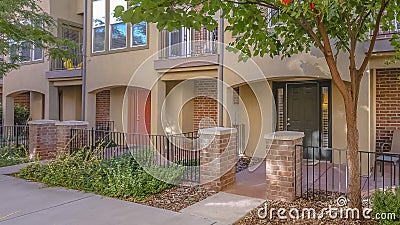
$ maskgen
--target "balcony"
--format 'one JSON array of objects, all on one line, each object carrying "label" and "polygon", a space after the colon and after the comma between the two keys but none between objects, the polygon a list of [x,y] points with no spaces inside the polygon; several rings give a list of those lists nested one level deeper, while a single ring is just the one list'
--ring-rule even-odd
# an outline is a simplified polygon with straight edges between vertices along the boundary
[{"label": "balcony", "polygon": [[[389,52],[393,52],[394,50],[393,46],[390,44],[390,40],[393,34],[398,34],[400,30],[396,28],[395,30],[391,31],[384,31],[380,30],[373,50],[373,53],[380,53]],[[364,50],[366,54],[368,50],[370,45],[370,44],[369,40],[368,42],[364,42]]]},{"label": "balcony", "polygon": [[[46,78],[49,79],[58,79],[77,78],[81,78],[82,59],[82,53],[80,52],[80,48],[76,48],[78,49],[69,50],[72,57],[68,58],[56,59],[51,59],[50,62],[50,71],[46,72]],[[64,49],[68,51],[68,48]]]},{"label": "balcony", "polygon": [[176,68],[180,68],[200,66],[214,65],[218,64],[217,35],[217,29],[211,32],[203,28],[198,31],[187,28],[184,28],[170,32],[166,30],[160,31],[160,44],[159,59],[155,61],[155,70]]}]

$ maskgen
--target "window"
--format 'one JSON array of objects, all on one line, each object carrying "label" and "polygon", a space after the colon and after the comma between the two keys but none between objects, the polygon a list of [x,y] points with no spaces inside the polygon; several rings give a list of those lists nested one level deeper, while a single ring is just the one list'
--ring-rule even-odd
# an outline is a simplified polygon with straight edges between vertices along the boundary
[{"label": "window", "polygon": [[93,30],[93,52],[100,52],[105,50],[106,27],[106,1],[104,0],[94,0],[93,3],[93,20],[92,24]]},{"label": "window", "polygon": [[21,62],[27,62],[31,61],[31,47],[32,47],[30,43],[26,42],[23,42],[21,45],[20,55],[21,57]]},{"label": "window", "polygon": [[11,40],[10,43],[10,53],[8,58],[8,62],[11,63],[15,63],[19,61],[20,63],[24,63],[42,60],[43,58],[43,52],[42,48],[38,47],[35,46],[28,42],[24,42],[18,43]]},{"label": "window", "polygon": [[110,33],[110,49],[118,49],[125,48],[127,44],[127,24],[123,23],[121,18],[115,18],[114,15],[114,10],[118,5],[122,5],[122,6],[126,5],[126,1],[124,0],[111,0],[110,5],[110,28],[111,32]]},{"label": "window", "polygon": [[123,23],[121,18],[114,18],[114,11],[115,7],[121,5],[127,8],[127,2],[124,0],[93,0],[93,4],[92,41],[92,52],[95,53],[107,51],[111,51],[121,49],[133,48],[147,45],[147,23],[143,22],[129,26],[125,23]]},{"label": "window", "polygon": [[134,24],[132,27],[132,46],[137,46],[146,45],[147,43],[147,23],[145,22],[140,22],[142,23]]},{"label": "window", "polygon": [[33,61],[42,60],[43,58],[43,52],[42,48],[34,46],[33,47]]}]

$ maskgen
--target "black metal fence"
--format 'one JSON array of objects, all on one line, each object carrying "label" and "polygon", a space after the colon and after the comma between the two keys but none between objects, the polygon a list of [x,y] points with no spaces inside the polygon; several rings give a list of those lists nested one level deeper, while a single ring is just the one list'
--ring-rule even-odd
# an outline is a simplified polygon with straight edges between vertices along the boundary
[{"label": "black metal fence", "polygon": [[52,58],[50,61],[50,69],[51,71],[64,70],[72,70],[81,69],[82,67],[82,54],[81,50],[82,48],[82,44],[79,44],[80,48],[73,48],[62,46],[61,49],[67,51],[71,54],[71,57],[67,59],[63,58]]},{"label": "black metal fence", "polygon": [[23,146],[28,149],[29,145],[29,127],[25,125],[16,125],[12,126],[1,126],[0,129],[0,147],[13,146]]},{"label": "black metal fence", "polygon": [[140,134],[136,134],[89,129],[84,130],[78,129],[71,129],[71,136],[70,147],[71,153],[79,149],[84,148],[88,149],[99,157],[105,159],[109,159],[128,154],[133,154],[136,160],[154,164],[154,165],[166,167],[180,165],[185,167],[182,181],[195,182],[199,182],[200,178],[200,156],[199,145],[196,132],[174,135],[162,135]]},{"label": "black metal fence", "polygon": [[96,121],[96,130],[110,131],[114,131],[114,121]]},{"label": "black metal fence", "polygon": [[[349,175],[349,169],[347,157],[348,151],[340,149],[326,148],[307,146],[296,146],[296,153],[301,150],[302,159],[300,164],[301,170],[297,169],[298,164],[295,164],[295,180],[300,180],[301,185],[295,186],[298,197],[310,199],[326,199],[348,194],[349,183],[351,182]],[[360,162],[360,181],[362,196],[369,203],[370,197],[377,189],[385,189],[400,186],[400,154],[376,152],[359,151],[358,157]],[[295,162],[297,159],[297,154],[295,154]],[[297,174],[300,170],[302,174]],[[300,175],[302,179],[298,179]],[[302,190],[298,190],[300,186]]]}]

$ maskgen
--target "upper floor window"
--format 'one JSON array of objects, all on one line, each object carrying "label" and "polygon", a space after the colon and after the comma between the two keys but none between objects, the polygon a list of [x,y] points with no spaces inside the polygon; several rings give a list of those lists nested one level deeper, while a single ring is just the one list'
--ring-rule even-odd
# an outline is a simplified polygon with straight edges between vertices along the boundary
[{"label": "upper floor window", "polygon": [[127,8],[127,2],[124,0],[93,0],[92,8],[92,52],[96,53],[100,52],[132,48],[147,45],[147,22],[142,22],[137,24],[129,25],[123,22],[121,18],[114,18],[114,10],[117,6],[121,5]]},{"label": "upper floor window", "polygon": [[17,61],[20,63],[26,63],[43,60],[43,52],[42,48],[38,47],[35,46],[28,42],[23,42],[17,43],[11,40],[10,43],[10,55],[8,58],[10,63],[14,63]]}]

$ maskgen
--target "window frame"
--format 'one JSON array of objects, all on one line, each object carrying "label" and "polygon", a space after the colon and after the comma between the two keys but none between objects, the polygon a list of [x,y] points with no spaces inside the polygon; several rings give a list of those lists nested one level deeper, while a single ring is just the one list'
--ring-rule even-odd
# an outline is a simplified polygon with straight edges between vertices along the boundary
[{"label": "window frame", "polygon": [[[106,7],[106,11],[105,37],[105,46],[104,51],[100,51],[94,52],[94,36],[93,15],[93,11],[94,9],[93,4],[93,0],[91,2],[91,14],[89,18],[91,22],[90,25],[91,46],[90,53],[91,56],[110,54],[124,52],[139,50],[148,49],[149,47],[149,38],[150,34],[149,29],[149,25],[146,21],[146,44],[140,45],[133,45],[133,33],[132,33],[134,25],[130,23],[126,23],[126,29],[127,33],[126,38],[126,47],[123,48],[111,49],[111,20],[110,16],[113,9],[110,8],[110,0],[105,0]],[[127,6],[128,8],[128,1]],[[118,23],[113,23],[116,24]]]},{"label": "window frame", "polygon": [[[110,1],[106,0],[103,0],[105,5],[105,9],[104,13],[105,17],[105,24],[100,26],[94,26],[93,23],[93,18],[94,0],[92,0],[91,3],[92,10],[91,15],[91,19],[90,17],[91,23],[91,52],[94,53],[99,53],[107,51],[107,21],[109,17],[108,18],[107,11],[107,3]],[[104,49],[100,51],[94,51],[95,47],[93,46],[95,45],[94,38],[95,32],[93,31],[97,28],[102,28],[100,27],[104,27],[105,34],[104,35]]]}]

